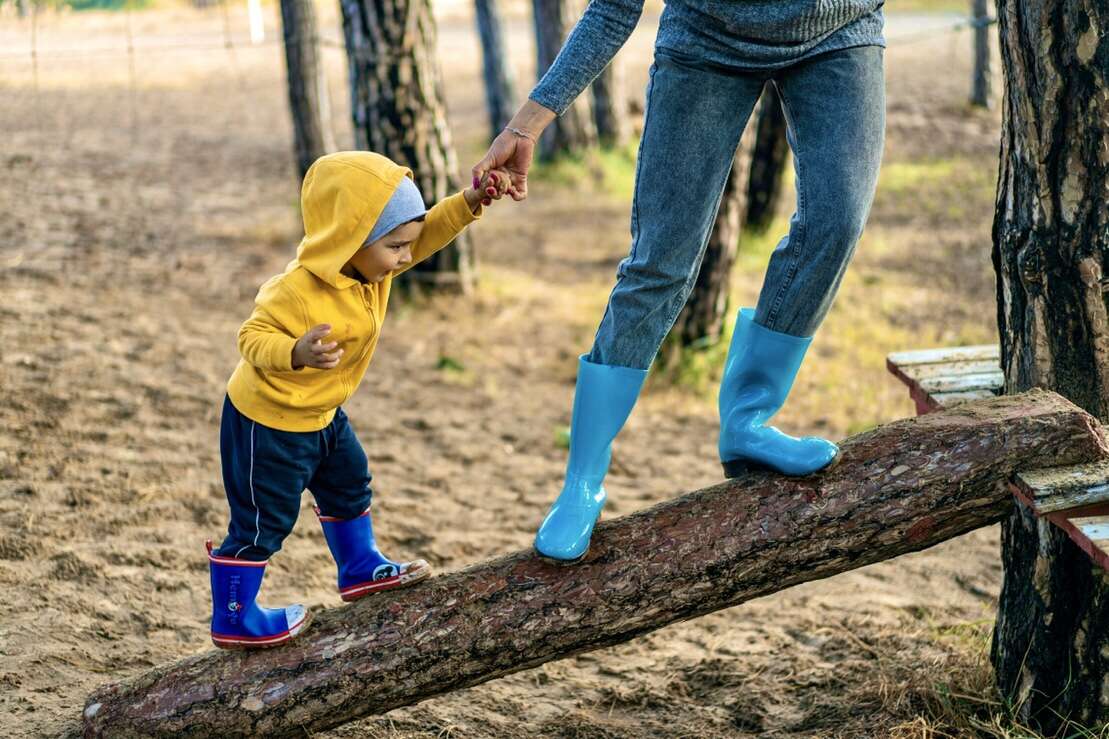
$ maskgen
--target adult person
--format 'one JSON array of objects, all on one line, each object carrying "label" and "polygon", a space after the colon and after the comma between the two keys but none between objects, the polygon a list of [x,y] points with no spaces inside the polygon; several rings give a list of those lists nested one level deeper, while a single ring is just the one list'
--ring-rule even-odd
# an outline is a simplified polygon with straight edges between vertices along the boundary
[{"label": "adult person", "polygon": [[[827,313],[862,232],[873,198],[884,141],[883,1],[876,0],[668,0],[660,21],[646,97],[644,127],[638,154],[631,218],[632,250],[618,267],[616,282],[590,352],[580,359],[573,409],[569,460],[563,488],[540,526],[534,546],[544,556],[569,562],[583,557],[606,496],[603,486],[612,443],[636,402],[647,371],[694,283],[741,134],[765,83],[775,84],[782,100],[796,172],[797,206],[788,232],[772,253],[756,308],[740,309],[719,393],[721,462],[729,479],[755,466],[794,476],[812,474],[837,461],[839,450],[833,442],[815,437],[794,438],[766,424],[786,400],[813,335]],[[548,71],[472,173],[479,179],[496,166],[509,170],[513,198],[527,197],[527,173],[538,136],[607,65],[639,21],[643,0],[592,0]]]}]

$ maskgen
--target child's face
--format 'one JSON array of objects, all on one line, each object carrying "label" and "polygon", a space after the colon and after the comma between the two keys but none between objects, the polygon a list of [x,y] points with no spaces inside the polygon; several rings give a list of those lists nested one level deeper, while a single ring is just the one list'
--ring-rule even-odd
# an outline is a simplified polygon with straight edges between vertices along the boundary
[{"label": "child's face", "polygon": [[413,221],[401,225],[377,240],[362,248],[351,257],[347,264],[354,267],[368,282],[375,283],[381,282],[390,273],[409,265],[412,260],[411,246],[419,237],[425,224],[421,221]]}]

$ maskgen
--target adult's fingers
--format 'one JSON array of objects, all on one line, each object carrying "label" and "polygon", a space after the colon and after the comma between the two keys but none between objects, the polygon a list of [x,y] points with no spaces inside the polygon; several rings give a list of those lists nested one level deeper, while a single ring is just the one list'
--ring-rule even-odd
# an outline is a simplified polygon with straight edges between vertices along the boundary
[{"label": "adult's fingers", "polygon": [[473,185],[474,189],[479,188],[484,181],[487,173],[497,165],[493,153],[492,146],[480,162],[472,168]]}]

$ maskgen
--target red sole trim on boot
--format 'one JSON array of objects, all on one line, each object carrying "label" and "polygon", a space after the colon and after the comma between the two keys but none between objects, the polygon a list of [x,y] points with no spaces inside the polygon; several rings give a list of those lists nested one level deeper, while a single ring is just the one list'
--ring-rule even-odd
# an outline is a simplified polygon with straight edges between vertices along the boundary
[{"label": "red sole trim on boot", "polygon": [[305,616],[287,631],[274,635],[262,637],[234,636],[211,633],[211,638],[215,646],[224,649],[260,649],[278,646],[291,640],[304,631],[311,621],[311,611],[306,611]]},{"label": "red sole trim on boot", "polygon": [[340,589],[340,595],[343,601],[349,602],[374,593],[406,586],[426,579],[431,573],[431,567],[425,564],[417,568],[405,572],[399,575],[374,581],[368,581]]}]

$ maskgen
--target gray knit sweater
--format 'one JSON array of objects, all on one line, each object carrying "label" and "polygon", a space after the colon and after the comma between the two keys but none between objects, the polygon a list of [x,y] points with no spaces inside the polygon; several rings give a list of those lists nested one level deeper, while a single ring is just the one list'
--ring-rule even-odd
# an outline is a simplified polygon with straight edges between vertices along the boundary
[{"label": "gray knit sweater", "polygon": [[[740,69],[774,70],[817,54],[855,46],[884,45],[882,8],[884,0],[666,0],[656,40],[656,48],[716,65]],[[560,115],[606,66],[634,30],[643,10],[643,0],[592,0],[553,63],[529,97]]]}]

